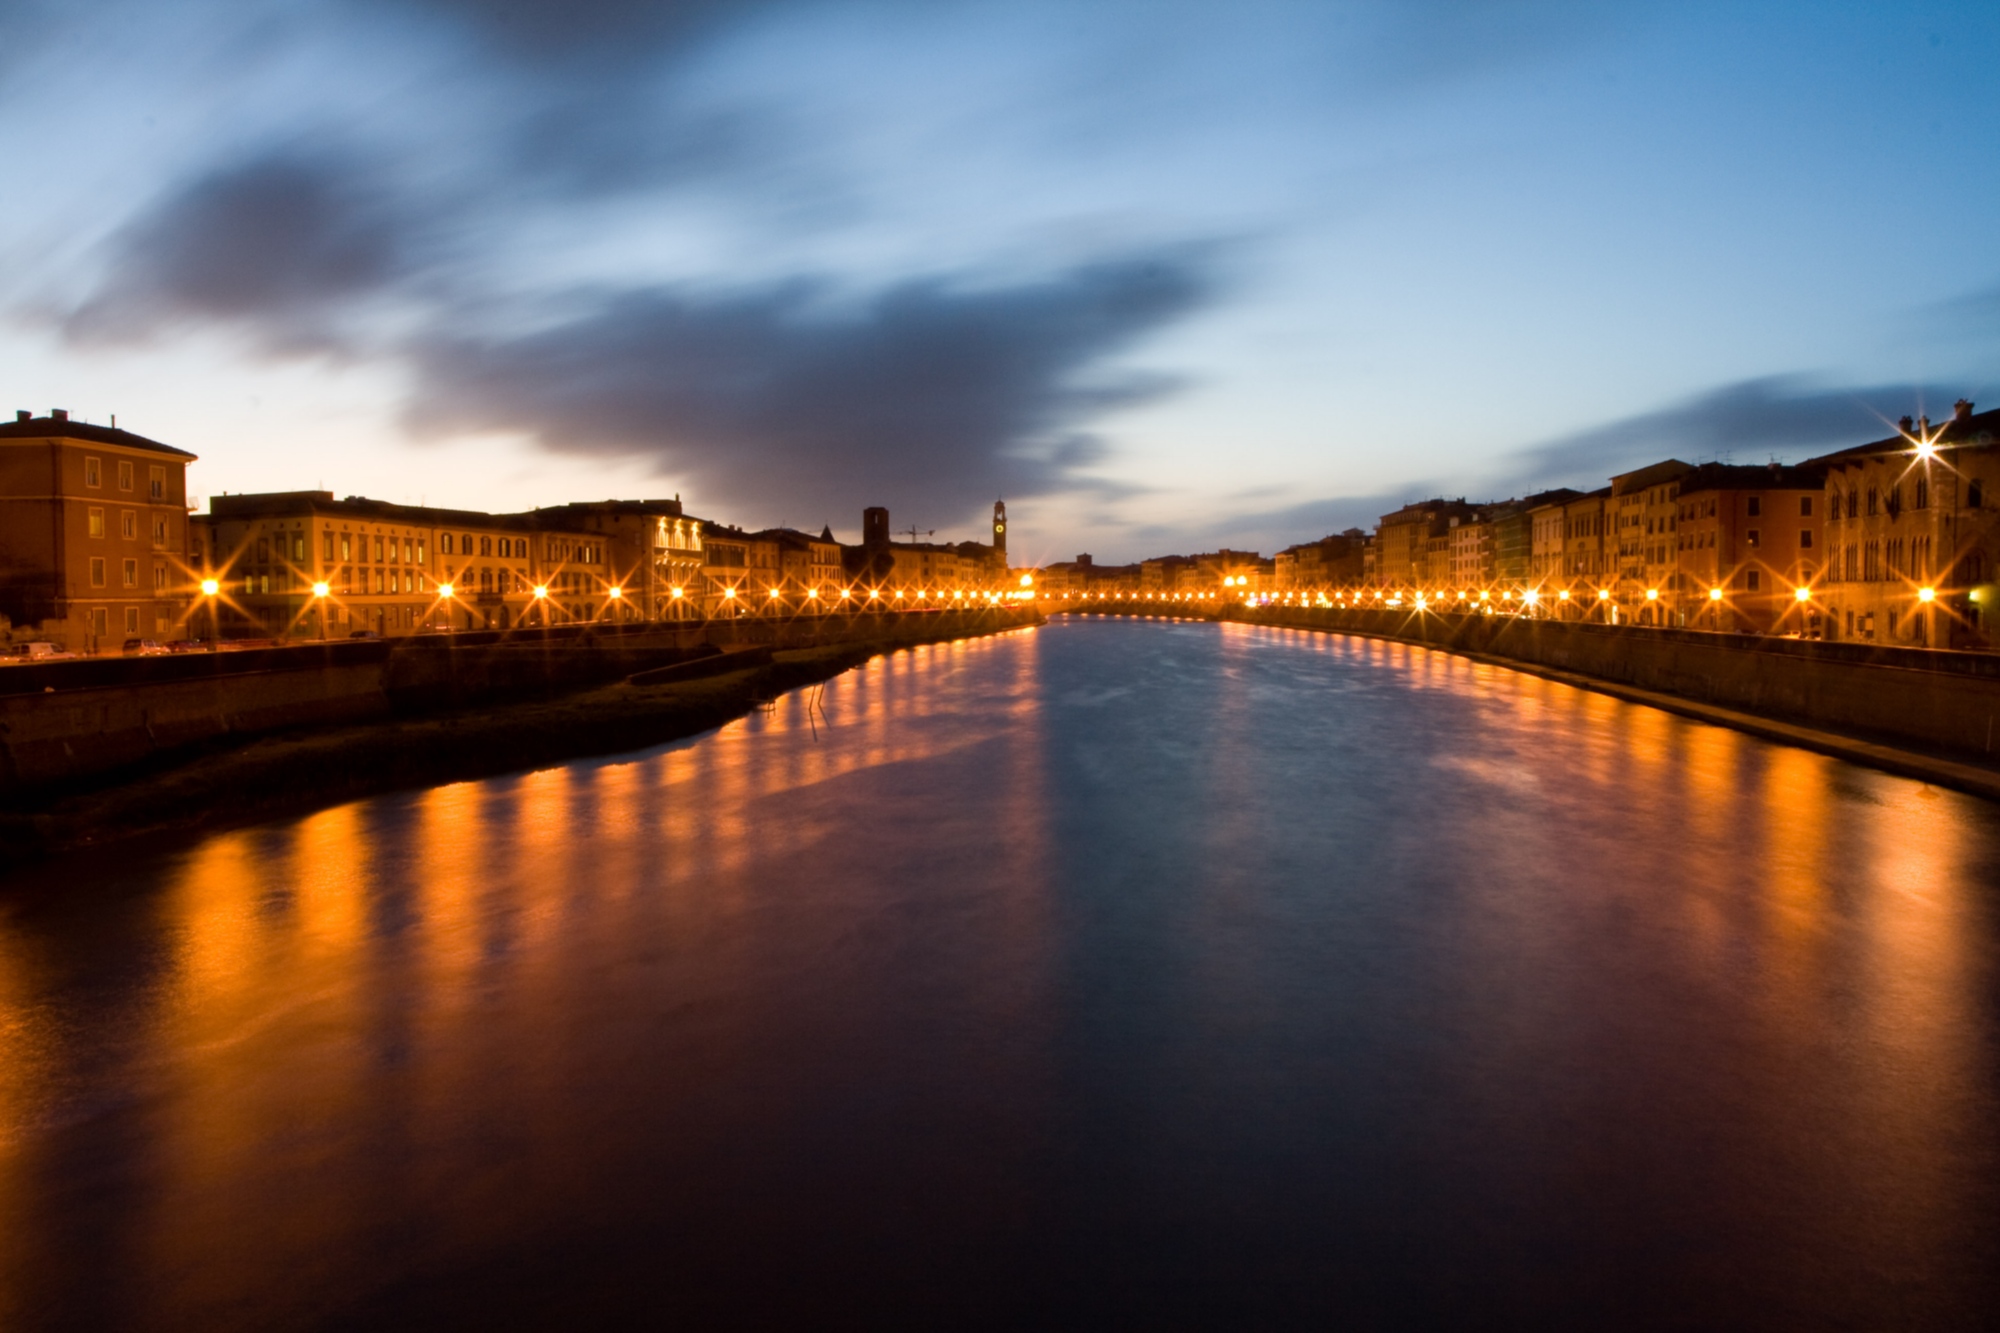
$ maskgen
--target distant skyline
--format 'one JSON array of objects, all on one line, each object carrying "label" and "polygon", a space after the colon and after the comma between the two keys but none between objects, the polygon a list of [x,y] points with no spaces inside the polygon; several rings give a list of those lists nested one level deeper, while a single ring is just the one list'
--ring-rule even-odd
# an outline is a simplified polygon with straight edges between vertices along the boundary
[{"label": "distant skyline", "polygon": [[680,493],[702,515],[857,535],[863,505],[948,537],[979,537],[994,498],[1008,500],[1014,559],[1041,564],[1088,550],[1105,562],[1224,544],[1272,551],[1439,493],[1478,500],[1603,479],[1654,458],[1791,460],[1878,436],[1897,415],[2000,400],[2000,108],[1990,94],[2000,10],[1977,4],[1138,3],[546,0],[181,0],[173,6],[16,0],[0,9],[0,144],[13,199],[0,214],[0,408],[67,409],[196,451],[193,493],[308,488],[485,509]]}]

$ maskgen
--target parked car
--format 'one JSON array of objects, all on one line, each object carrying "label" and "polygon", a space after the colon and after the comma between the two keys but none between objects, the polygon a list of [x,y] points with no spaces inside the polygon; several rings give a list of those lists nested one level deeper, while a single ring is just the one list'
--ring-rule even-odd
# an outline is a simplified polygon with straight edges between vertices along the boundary
[{"label": "parked car", "polygon": [[359,640],[379,640],[382,636],[375,630],[362,629],[353,631],[350,635],[350,639]]},{"label": "parked car", "polygon": [[55,643],[44,641],[33,641],[15,645],[9,656],[17,661],[38,661],[70,658],[76,656]]},{"label": "parked car", "polygon": [[209,650],[211,646],[200,639],[187,638],[170,641],[165,646],[165,650],[171,654],[182,654]]},{"label": "parked car", "polygon": [[141,656],[164,655],[169,651],[166,646],[154,640],[139,638],[129,638],[124,641],[122,649],[124,656]]}]

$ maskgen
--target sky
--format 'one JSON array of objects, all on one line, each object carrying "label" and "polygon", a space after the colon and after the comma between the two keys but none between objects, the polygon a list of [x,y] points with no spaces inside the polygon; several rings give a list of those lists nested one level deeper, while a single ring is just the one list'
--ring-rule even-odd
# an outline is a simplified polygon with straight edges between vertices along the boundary
[{"label": "sky", "polygon": [[856,539],[864,505],[941,539],[980,536],[993,499],[1006,498],[1016,564],[1232,547],[1279,550],[1437,493],[1486,500],[1605,478],[1656,459],[1794,460],[1878,437],[1895,417],[2000,397],[2000,99],[1992,95],[2000,5],[1584,3],[1101,0],[175,0],[0,0],[0,384],[6,409],[65,409],[197,452],[190,494],[295,489],[501,511],[588,498],[682,496],[690,512],[755,527],[783,523]]}]

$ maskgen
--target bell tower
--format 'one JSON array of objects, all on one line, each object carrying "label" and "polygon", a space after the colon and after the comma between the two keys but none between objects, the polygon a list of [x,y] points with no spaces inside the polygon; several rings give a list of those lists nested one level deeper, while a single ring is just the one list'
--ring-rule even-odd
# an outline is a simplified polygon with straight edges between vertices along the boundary
[{"label": "bell tower", "polygon": [[1006,567],[1006,512],[1004,502],[996,500],[993,511],[992,532],[994,549],[1001,558],[1002,567]]}]

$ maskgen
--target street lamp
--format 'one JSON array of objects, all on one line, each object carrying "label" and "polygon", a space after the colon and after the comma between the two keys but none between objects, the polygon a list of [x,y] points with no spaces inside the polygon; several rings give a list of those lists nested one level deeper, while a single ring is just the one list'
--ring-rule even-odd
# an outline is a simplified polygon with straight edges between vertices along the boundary
[{"label": "street lamp", "polygon": [[220,592],[220,581],[212,577],[203,579],[200,584],[201,591],[208,604],[210,619],[210,647],[212,651],[219,639],[219,614],[214,600]]}]

